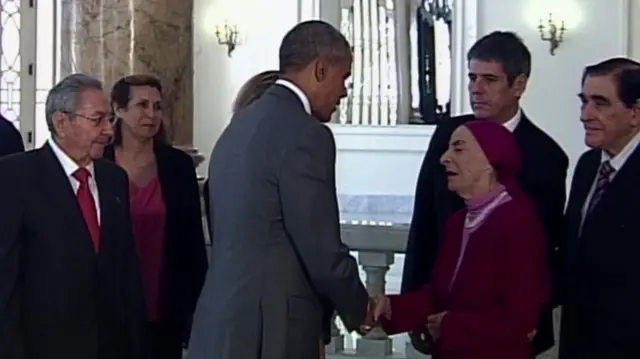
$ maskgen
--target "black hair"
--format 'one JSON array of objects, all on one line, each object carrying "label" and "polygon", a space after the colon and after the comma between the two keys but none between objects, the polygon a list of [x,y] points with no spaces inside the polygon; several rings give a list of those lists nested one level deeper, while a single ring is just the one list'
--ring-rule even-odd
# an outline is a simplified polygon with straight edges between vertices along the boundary
[{"label": "black hair", "polygon": [[351,47],[346,39],[339,30],[328,23],[317,20],[311,20],[299,23],[295,26],[284,36],[279,49],[279,69],[282,74],[298,71],[307,66],[315,60],[319,58],[324,58],[330,61],[339,61],[351,58]]},{"label": "black hair", "polygon": [[528,78],[531,72],[531,53],[520,37],[516,33],[507,31],[495,31],[478,39],[467,53],[467,61],[478,60],[488,62],[495,62],[501,64],[509,85],[513,84],[515,78],[522,75]]},{"label": "black hair", "polygon": [[615,82],[617,89],[617,93],[620,100],[627,108],[632,108],[640,97],[640,63],[631,59],[623,57],[615,57],[603,61],[596,64],[585,67],[582,78],[582,85],[588,76],[612,76]]}]

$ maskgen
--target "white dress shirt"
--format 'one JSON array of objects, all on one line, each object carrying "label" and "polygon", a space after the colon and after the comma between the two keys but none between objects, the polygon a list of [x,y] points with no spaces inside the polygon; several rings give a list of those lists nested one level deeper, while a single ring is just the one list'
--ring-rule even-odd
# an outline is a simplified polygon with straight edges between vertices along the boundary
[{"label": "white dress shirt", "polygon": [[307,96],[305,94],[300,88],[291,82],[283,79],[280,79],[276,80],[275,84],[283,86],[287,88],[293,92],[299,98],[302,103],[305,110],[310,116],[311,114],[311,110],[310,103]]},{"label": "white dress shirt", "polygon": [[[72,160],[55,142],[52,138],[48,139],[48,143],[62,167],[71,185],[73,192],[77,195],[80,183],[73,175],[80,167],[77,163]],[[92,161],[86,168],[90,174],[88,181],[90,191],[93,197],[96,208],[98,220],[100,224],[100,210],[98,189],[95,177],[94,165]]]},{"label": "white dress shirt", "polygon": [[[637,133],[618,154],[613,157],[605,151],[601,149],[601,164],[608,161],[614,170],[610,176],[609,181],[613,181],[614,177],[621,169],[631,155],[636,149],[640,143],[640,133]],[[594,194],[599,174],[599,168],[598,171],[582,209],[582,221],[584,221],[585,216],[586,216],[590,201]]]},{"label": "white dress shirt", "polygon": [[503,124],[510,132],[514,132],[517,126],[521,120],[522,115],[522,111],[519,107],[515,115],[508,121]]}]

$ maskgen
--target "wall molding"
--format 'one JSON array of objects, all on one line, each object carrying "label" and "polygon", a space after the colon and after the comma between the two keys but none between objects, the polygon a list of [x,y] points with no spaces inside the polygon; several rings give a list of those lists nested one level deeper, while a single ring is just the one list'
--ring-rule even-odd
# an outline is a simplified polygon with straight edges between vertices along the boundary
[{"label": "wall molding", "polygon": [[361,126],[328,124],[334,134],[336,143],[336,148],[338,152],[365,152],[373,155],[381,153],[393,153],[397,154],[404,153],[417,153],[424,154],[428,146],[431,137],[435,129],[435,126],[423,125],[412,125],[382,126],[378,127],[372,126]]},{"label": "wall molding", "polygon": [[313,19],[321,19],[320,12],[320,0],[297,0],[298,22],[306,21]]}]

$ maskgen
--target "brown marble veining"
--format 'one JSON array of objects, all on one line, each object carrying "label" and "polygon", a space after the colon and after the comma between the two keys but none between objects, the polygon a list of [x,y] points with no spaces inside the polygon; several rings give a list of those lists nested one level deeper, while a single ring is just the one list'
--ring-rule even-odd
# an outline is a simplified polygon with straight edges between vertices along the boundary
[{"label": "brown marble veining", "polygon": [[172,142],[179,146],[191,146],[193,142],[193,61],[192,31],[193,0],[61,0],[62,53],[61,58],[63,75],[73,72],[80,72],[92,75],[102,80],[107,91],[118,78],[135,73],[153,74],[161,79],[166,100],[166,114],[165,123]]}]

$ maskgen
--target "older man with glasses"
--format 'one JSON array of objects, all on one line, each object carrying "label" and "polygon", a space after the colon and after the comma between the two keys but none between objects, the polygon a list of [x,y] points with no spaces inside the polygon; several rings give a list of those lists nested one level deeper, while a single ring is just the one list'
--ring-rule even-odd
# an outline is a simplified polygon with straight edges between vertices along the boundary
[{"label": "older man with glasses", "polygon": [[41,149],[0,159],[0,260],[0,359],[137,359],[143,357],[142,333],[145,316],[144,302],[130,219],[128,181],[125,172],[110,161],[99,159],[113,134],[113,121],[109,113],[109,105],[99,80],[77,73],[64,79],[50,90],[46,102],[46,120],[52,137]]}]

